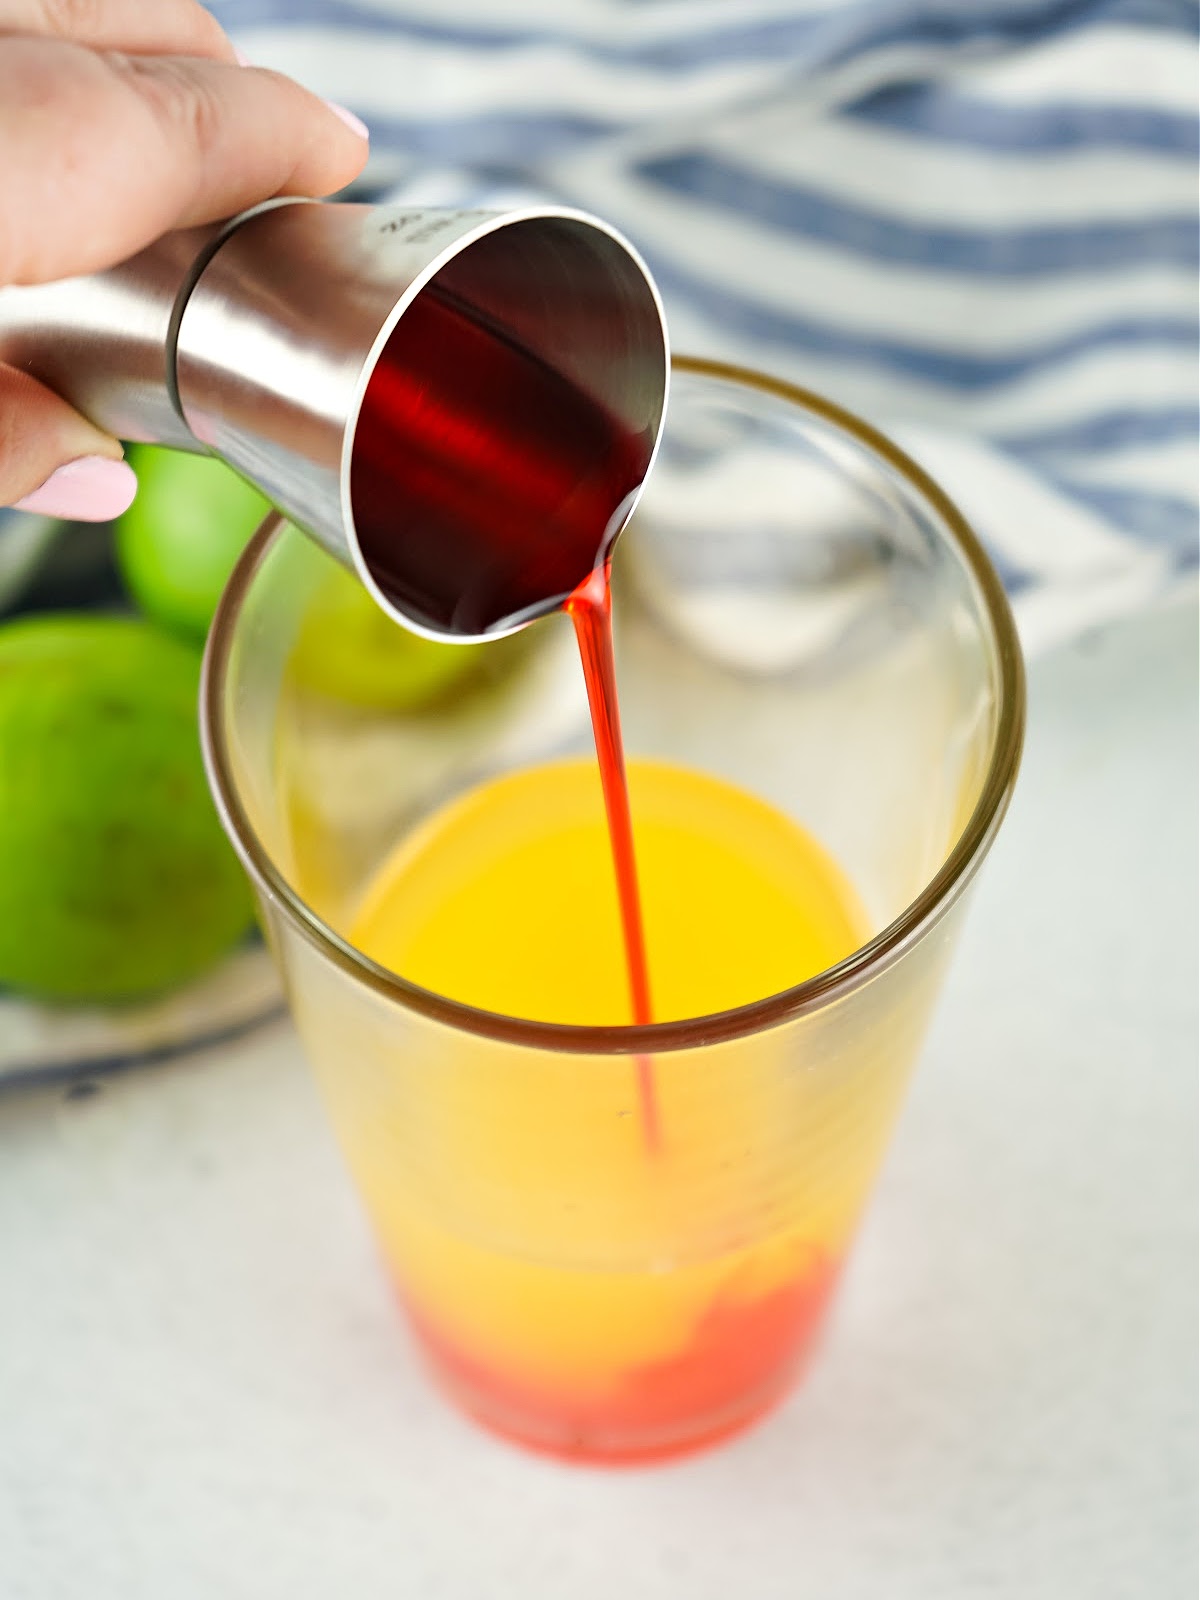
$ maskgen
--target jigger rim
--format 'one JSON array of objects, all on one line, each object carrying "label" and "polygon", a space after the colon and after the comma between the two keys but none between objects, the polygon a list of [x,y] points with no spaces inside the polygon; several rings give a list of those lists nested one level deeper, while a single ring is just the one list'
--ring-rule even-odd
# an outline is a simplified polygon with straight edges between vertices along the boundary
[{"label": "jigger rim", "polygon": [[[354,518],[351,487],[354,440],[369,383],[401,318],[421,292],[456,259],[484,238],[524,223],[561,220],[581,224],[615,242],[639,269],[657,312],[663,364],[663,393],[652,450],[643,480],[624,503],[621,525],[610,534],[609,549],[632,516],[660,448],[669,398],[671,358],[666,312],[657,284],[644,258],[630,240],[609,222],[581,209],[550,204],[532,204],[490,213],[473,213],[464,207],[462,215],[480,215],[480,222],[448,242],[408,285],[383,322],[363,360],[348,411],[339,466],[339,497],[347,547],[358,577],[384,612],[416,635],[441,643],[469,645],[506,637],[521,630],[530,621],[555,609],[549,600],[544,612],[532,609],[509,627],[490,629],[484,634],[452,633],[431,628],[396,605],[378,585],[362,553]],[[394,204],[383,209],[443,216],[451,214],[438,209]]]}]

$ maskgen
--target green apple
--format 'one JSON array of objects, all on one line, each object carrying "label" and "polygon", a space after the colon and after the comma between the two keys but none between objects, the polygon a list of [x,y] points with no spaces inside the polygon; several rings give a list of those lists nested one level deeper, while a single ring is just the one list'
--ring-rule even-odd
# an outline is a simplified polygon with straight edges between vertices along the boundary
[{"label": "green apple", "polygon": [[356,577],[329,559],[328,568],[317,586],[305,612],[291,660],[292,682],[301,688],[363,708],[417,710],[440,703],[479,671],[482,654],[495,645],[442,643],[419,636],[389,618]]},{"label": "green apple", "polygon": [[23,618],[0,626],[0,985],[64,1001],[118,1001],[163,991],[199,974],[242,937],[252,922],[253,906],[246,878],[222,833],[205,781],[196,726],[198,651],[146,622],[122,617],[57,615]]},{"label": "green apple", "polygon": [[149,446],[135,446],[128,453],[139,480],[138,495],[115,527],[118,566],[129,592],[146,615],[181,635],[204,640],[222,591],[236,561],[255,528],[270,509],[265,498],[218,459]]}]

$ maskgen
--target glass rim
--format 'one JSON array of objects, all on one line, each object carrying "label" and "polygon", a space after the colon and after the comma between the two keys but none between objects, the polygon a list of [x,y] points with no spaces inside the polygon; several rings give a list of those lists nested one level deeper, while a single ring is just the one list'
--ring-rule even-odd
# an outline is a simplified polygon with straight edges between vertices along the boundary
[{"label": "glass rim", "polygon": [[969,819],[936,871],[918,895],[877,934],[833,967],[773,995],[707,1015],[647,1024],[565,1024],[515,1017],[471,1006],[410,982],[365,956],[323,921],[280,872],[256,833],[238,793],[225,727],[224,704],[232,643],[247,594],[286,521],[277,511],[264,520],[242,553],[220,599],[206,645],[200,695],[201,741],[210,783],[224,826],[250,875],[304,937],[338,967],[391,1002],[447,1026],[504,1043],[576,1054],[653,1054],[707,1046],[751,1035],[823,1008],[873,980],[927,934],[959,898],[982,863],[1007,809],[1020,763],[1025,717],[1024,669],[1018,637],[1005,591],[977,536],[952,501],[922,469],[884,435],[847,410],[800,386],[734,364],[675,354],[672,368],[772,395],[840,429],[896,470],[938,513],[978,587],[992,635],[998,673],[998,715],[985,779]]}]

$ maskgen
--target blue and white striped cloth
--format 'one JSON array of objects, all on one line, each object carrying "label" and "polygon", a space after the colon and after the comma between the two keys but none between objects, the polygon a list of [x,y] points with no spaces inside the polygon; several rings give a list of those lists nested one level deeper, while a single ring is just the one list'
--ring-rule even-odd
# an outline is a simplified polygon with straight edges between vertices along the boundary
[{"label": "blue and white striped cloth", "polygon": [[[577,205],[609,218],[644,251],[665,293],[675,348],[750,364],[823,392],[889,431],[940,480],[983,534],[1012,595],[1031,652],[1192,583],[1197,566],[1196,169],[1196,7],[1188,0],[209,0],[250,59],[286,71],[362,115],[374,137],[364,193],[432,204],[498,205],[539,198]],[[214,1047],[278,1014],[279,1000],[264,954],[248,950],[191,993],[125,1016],[48,1013],[10,1001],[0,1005],[0,1078],[97,1070]],[[9,590],[37,562],[38,530],[8,539]]]},{"label": "blue and white striped cloth", "polygon": [[1030,651],[1159,596],[1194,573],[1197,563],[1196,173],[1197,139],[1196,5],[1187,0],[299,0],[209,0],[250,59],[287,71],[359,113],[373,130],[369,185],[428,203],[494,204],[537,197],[582,206],[616,223],[645,254],[665,294],[675,348],[747,363],[826,393],[890,432],[940,480],[984,535],[1012,594]]}]

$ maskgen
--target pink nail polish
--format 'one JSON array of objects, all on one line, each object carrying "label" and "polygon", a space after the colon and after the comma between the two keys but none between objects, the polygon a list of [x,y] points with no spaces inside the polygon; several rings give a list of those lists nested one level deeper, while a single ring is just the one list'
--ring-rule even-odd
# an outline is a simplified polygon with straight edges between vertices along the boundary
[{"label": "pink nail polish", "polygon": [[137,480],[133,469],[123,461],[97,456],[85,456],[70,462],[59,468],[41,485],[15,504],[15,509],[71,520],[103,522],[117,517],[127,509],[136,494]]},{"label": "pink nail polish", "polygon": [[365,123],[352,112],[346,108],[328,99],[326,103],[331,111],[348,127],[362,139],[369,140],[369,131]]}]

